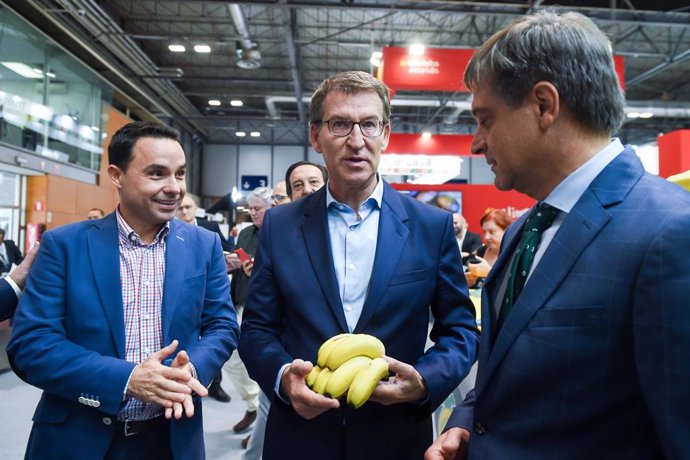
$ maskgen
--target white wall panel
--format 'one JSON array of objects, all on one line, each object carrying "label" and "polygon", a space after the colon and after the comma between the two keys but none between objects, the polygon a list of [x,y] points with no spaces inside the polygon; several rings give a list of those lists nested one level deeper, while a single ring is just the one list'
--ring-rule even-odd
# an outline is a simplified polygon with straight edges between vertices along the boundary
[{"label": "white wall panel", "polygon": [[202,195],[219,197],[223,196],[232,191],[232,187],[237,184],[239,179],[237,175],[237,146],[225,144],[207,144],[204,146],[203,161],[203,176]]},{"label": "white wall panel", "polygon": [[304,160],[304,148],[301,146],[275,146],[273,152],[273,169],[272,173],[273,179],[271,183],[272,186],[284,179],[285,172],[291,164]]}]

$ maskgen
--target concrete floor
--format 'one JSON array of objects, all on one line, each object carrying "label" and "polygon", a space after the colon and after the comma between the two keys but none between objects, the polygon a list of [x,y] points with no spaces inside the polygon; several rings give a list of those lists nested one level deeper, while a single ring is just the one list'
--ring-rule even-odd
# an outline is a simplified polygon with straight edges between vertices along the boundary
[{"label": "concrete floor", "polygon": [[[31,386],[20,380],[11,370],[0,373],[0,433],[2,433],[2,446],[0,450],[0,460],[17,460],[23,458],[26,445],[32,424],[31,419],[41,393],[39,389]],[[239,460],[243,451],[240,445],[241,440],[250,432],[239,434],[233,433],[231,427],[243,417],[245,410],[245,406],[226,377],[223,381],[223,387],[232,397],[231,403],[221,403],[209,398],[204,400],[204,425],[207,460]]]}]

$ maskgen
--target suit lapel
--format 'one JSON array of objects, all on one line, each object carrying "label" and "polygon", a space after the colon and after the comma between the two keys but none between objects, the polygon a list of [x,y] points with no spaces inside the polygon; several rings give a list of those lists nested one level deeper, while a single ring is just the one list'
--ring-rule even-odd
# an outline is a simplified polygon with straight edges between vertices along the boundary
[{"label": "suit lapel", "polygon": [[310,202],[306,204],[304,218],[301,225],[301,230],[309,259],[320,286],[328,302],[330,309],[342,331],[349,331],[344,314],[331,254],[329,239],[325,193],[326,186],[322,188],[309,198]]},{"label": "suit lapel", "polygon": [[[493,345],[487,339],[489,349],[485,351],[483,368],[478,377],[477,388],[483,388],[509,349],[533,316],[557,290],[578,259],[612,217],[607,209],[621,202],[643,174],[642,166],[632,152],[626,149],[599,174],[566,217],[520,295],[510,314],[499,332]],[[510,258],[520,234],[521,225],[510,237],[487,283],[490,287],[485,299],[492,299],[487,304],[495,302],[496,289],[499,281],[496,277]],[[492,331],[489,327],[486,337]]]},{"label": "suit lapel", "polygon": [[117,224],[115,212],[104,218],[94,223],[87,233],[87,250],[94,275],[95,283],[104,313],[107,319],[118,358],[125,359],[125,341],[124,318],[120,272],[120,263]]},{"label": "suit lapel", "polygon": [[170,222],[170,230],[166,238],[165,275],[161,312],[163,341],[164,345],[168,344],[173,338],[170,330],[178,303],[178,294],[180,289],[184,284],[184,276],[188,255],[188,229],[183,227],[178,221],[174,220]]},{"label": "suit lapel", "polygon": [[379,305],[391,278],[395,272],[405,244],[409,231],[405,223],[408,217],[399,195],[384,181],[384,190],[379,220],[379,225],[376,252],[368,291],[362,311],[354,332],[359,332],[363,331]]}]

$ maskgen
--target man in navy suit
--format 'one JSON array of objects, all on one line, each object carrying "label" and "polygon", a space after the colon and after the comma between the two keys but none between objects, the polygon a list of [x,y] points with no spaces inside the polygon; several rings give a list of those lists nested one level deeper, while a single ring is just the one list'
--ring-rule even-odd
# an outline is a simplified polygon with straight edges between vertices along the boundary
[{"label": "man in navy suit", "polygon": [[[324,156],[329,175],[327,186],[296,202],[270,209],[265,215],[246,302],[239,350],[251,376],[272,400],[264,442],[263,459],[419,459],[432,439],[431,412],[447,397],[469,371],[474,360],[478,337],[473,306],[469,300],[450,214],[396,192],[376,174],[381,152],[387,146],[390,133],[390,105],[388,87],[365,72],[344,72],[324,81],[313,95],[310,110],[312,147]],[[308,388],[303,380],[316,360],[318,348],[328,338],[346,332],[373,334],[385,343],[390,369],[396,378],[378,384],[370,401],[357,410],[340,401],[317,394]],[[428,336],[435,344],[425,351]],[[435,320],[428,335],[430,314]]]},{"label": "man in navy suit", "polygon": [[219,236],[172,219],[185,192],[185,158],[176,129],[148,122],[133,122],[118,130],[110,141],[108,174],[121,199],[116,211],[105,218],[63,226],[45,233],[15,318],[14,332],[7,349],[11,364],[19,377],[44,390],[33,418],[34,423],[26,454],[26,459],[204,459],[201,400],[207,385],[236,346],[238,328],[229,295],[229,284]]},{"label": "man in navy suit", "polygon": [[38,251],[39,243],[36,243],[28,253],[24,259],[15,270],[4,278],[0,279],[0,321],[3,321],[13,316],[18,300],[25,285],[26,279],[34,259]]},{"label": "man in navy suit", "polygon": [[[492,37],[476,52],[467,67],[464,80],[473,93],[472,110],[478,124],[471,152],[485,155],[500,190],[515,189],[541,202],[529,216],[530,228],[539,231],[536,221],[549,214],[556,217],[535,246],[516,254],[532,233],[523,234],[527,215],[509,227],[502,240],[502,250],[483,288],[483,326],[476,386],[466,401],[453,412],[446,431],[427,452],[426,460],[465,458],[488,459],[636,459],[687,458],[690,451],[690,373],[686,364],[690,342],[690,193],[646,172],[633,150],[611,136],[624,119],[624,99],[614,68],[610,42],[591,20],[579,14],[546,12],[525,16]],[[520,291],[513,287],[526,276],[526,281]],[[533,257],[531,266],[521,262]]]}]

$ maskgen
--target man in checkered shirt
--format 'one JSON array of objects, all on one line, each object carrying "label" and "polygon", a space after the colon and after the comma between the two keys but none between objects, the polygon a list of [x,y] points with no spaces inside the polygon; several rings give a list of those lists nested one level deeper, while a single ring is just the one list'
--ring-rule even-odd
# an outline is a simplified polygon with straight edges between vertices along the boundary
[{"label": "man in checkered shirt", "polygon": [[109,144],[109,177],[119,192],[120,202],[115,212],[102,219],[63,226],[45,233],[16,316],[15,328],[8,351],[13,369],[22,379],[44,390],[33,419],[34,423],[27,449],[26,459],[204,459],[204,448],[200,398],[207,395],[206,387],[236,347],[238,330],[219,236],[173,219],[185,192],[185,158],[176,129],[147,122],[133,122],[117,131]]}]

